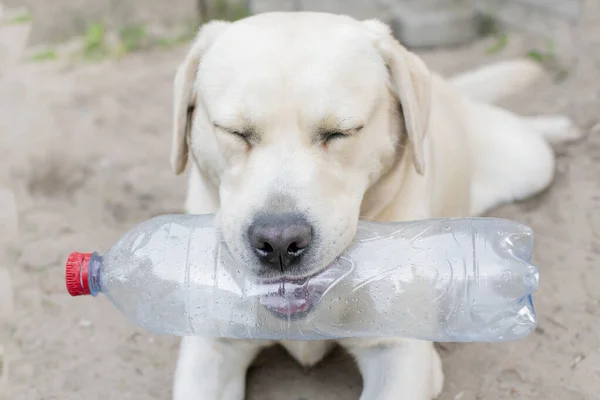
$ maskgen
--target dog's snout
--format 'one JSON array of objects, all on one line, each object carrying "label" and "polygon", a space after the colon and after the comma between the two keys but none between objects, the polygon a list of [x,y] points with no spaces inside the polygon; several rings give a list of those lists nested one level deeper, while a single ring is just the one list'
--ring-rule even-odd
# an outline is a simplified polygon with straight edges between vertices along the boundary
[{"label": "dog's snout", "polygon": [[263,264],[269,267],[283,271],[297,262],[302,254],[311,243],[313,236],[312,228],[302,216],[295,214],[283,214],[279,215],[268,215],[256,219],[249,229],[249,237],[251,246]]}]

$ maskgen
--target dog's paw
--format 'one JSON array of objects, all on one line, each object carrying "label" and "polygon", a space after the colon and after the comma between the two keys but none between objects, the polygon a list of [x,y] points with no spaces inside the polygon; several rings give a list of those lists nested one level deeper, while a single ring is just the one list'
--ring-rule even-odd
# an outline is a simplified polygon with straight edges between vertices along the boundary
[{"label": "dog's paw", "polygon": [[579,128],[569,117],[561,115],[551,115],[547,116],[528,117],[527,122],[533,130],[540,134],[551,144],[558,144],[565,143],[577,140],[584,136],[583,132]]}]

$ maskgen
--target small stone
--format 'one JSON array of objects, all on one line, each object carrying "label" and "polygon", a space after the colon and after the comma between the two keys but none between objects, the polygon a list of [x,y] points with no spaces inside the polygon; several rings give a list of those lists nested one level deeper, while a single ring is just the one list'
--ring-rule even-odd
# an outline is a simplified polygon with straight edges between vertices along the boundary
[{"label": "small stone", "polygon": [[584,354],[580,354],[576,356],[571,365],[571,369],[573,369],[577,367],[584,359],[585,361],[586,355]]},{"label": "small stone", "polygon": [[80,320],[79,322],[79,326],[85,328],[90,328],[92,326],[92,322],[88,320]]}]

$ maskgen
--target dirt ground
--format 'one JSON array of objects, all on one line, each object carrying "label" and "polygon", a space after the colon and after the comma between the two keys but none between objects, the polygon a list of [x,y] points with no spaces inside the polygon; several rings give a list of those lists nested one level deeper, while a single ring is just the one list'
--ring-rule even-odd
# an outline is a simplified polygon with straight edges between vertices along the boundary
[{"label": "dirt ground", "polygon": [[[151,335],[135,327],[103,298],[70,298],[64,290],[63,264],[70,251],[105,251],[126,230],[146,218],[166,212],[182,211],[186,178],[173,176],[168,166],[171,112],[171,84],[175,67],[184,55],[184,48],[135,54],[122,59],[90,64],[61,62],[33,63],[22,59],[14,64],[26,27],[0,24],[0,218],[5,249],[0,255],[0,289],[5,297],[0,316],[0,400],[108,399],[135,400],[169,399],[178,339]],[[600,9],[590,5],[580,25],[565,36],[556,51],[558,58],[566,64],[568,74],[559,80],[549,78],[530,91],[505,102],[506,107],[524,114],[567,113],[589,134],[587,138],[557,150],[558,164],[555,186],[537,198],[497,209],[492,215],[515,219],[531,226],[536,234],[535,262],[541,269],[541,287],[534,297],[539,319],[539,329],[525,340],[504,344],[451,344],[440,346],[447,378],[442,400],[507,399],[600,400],[600,147]],[[304,372],[278,347],[263,353],[249,373],[248,390],[250,400],[294,400],[359,399],[361,379],[351,359],[338,349],[312,371]],[[460,49],[422,53],[432,68],[449,73],[527,52],[538,43],[516,34],[498,54],[486,54],[495,39],[487,39]],[[13,291],[14,310],[9,312],[6,299],[9,288]],[[12,215],[18,216],[18,230],[11,236]]]}]

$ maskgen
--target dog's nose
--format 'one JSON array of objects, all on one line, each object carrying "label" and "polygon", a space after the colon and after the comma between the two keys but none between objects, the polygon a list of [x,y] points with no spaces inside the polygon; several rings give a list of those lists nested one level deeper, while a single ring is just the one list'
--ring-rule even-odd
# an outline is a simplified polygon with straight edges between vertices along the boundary
[{"label": "dog's nose", "polygon": [[311,227],[301,215],[293,214],[281,214],[279,215],[266,215],[255,220],[252,224],[249,230],[249,237],[252,248],[263,264],[269,267],[283,271],[293,265],[307,248],[311,242],[313,236]]}]

